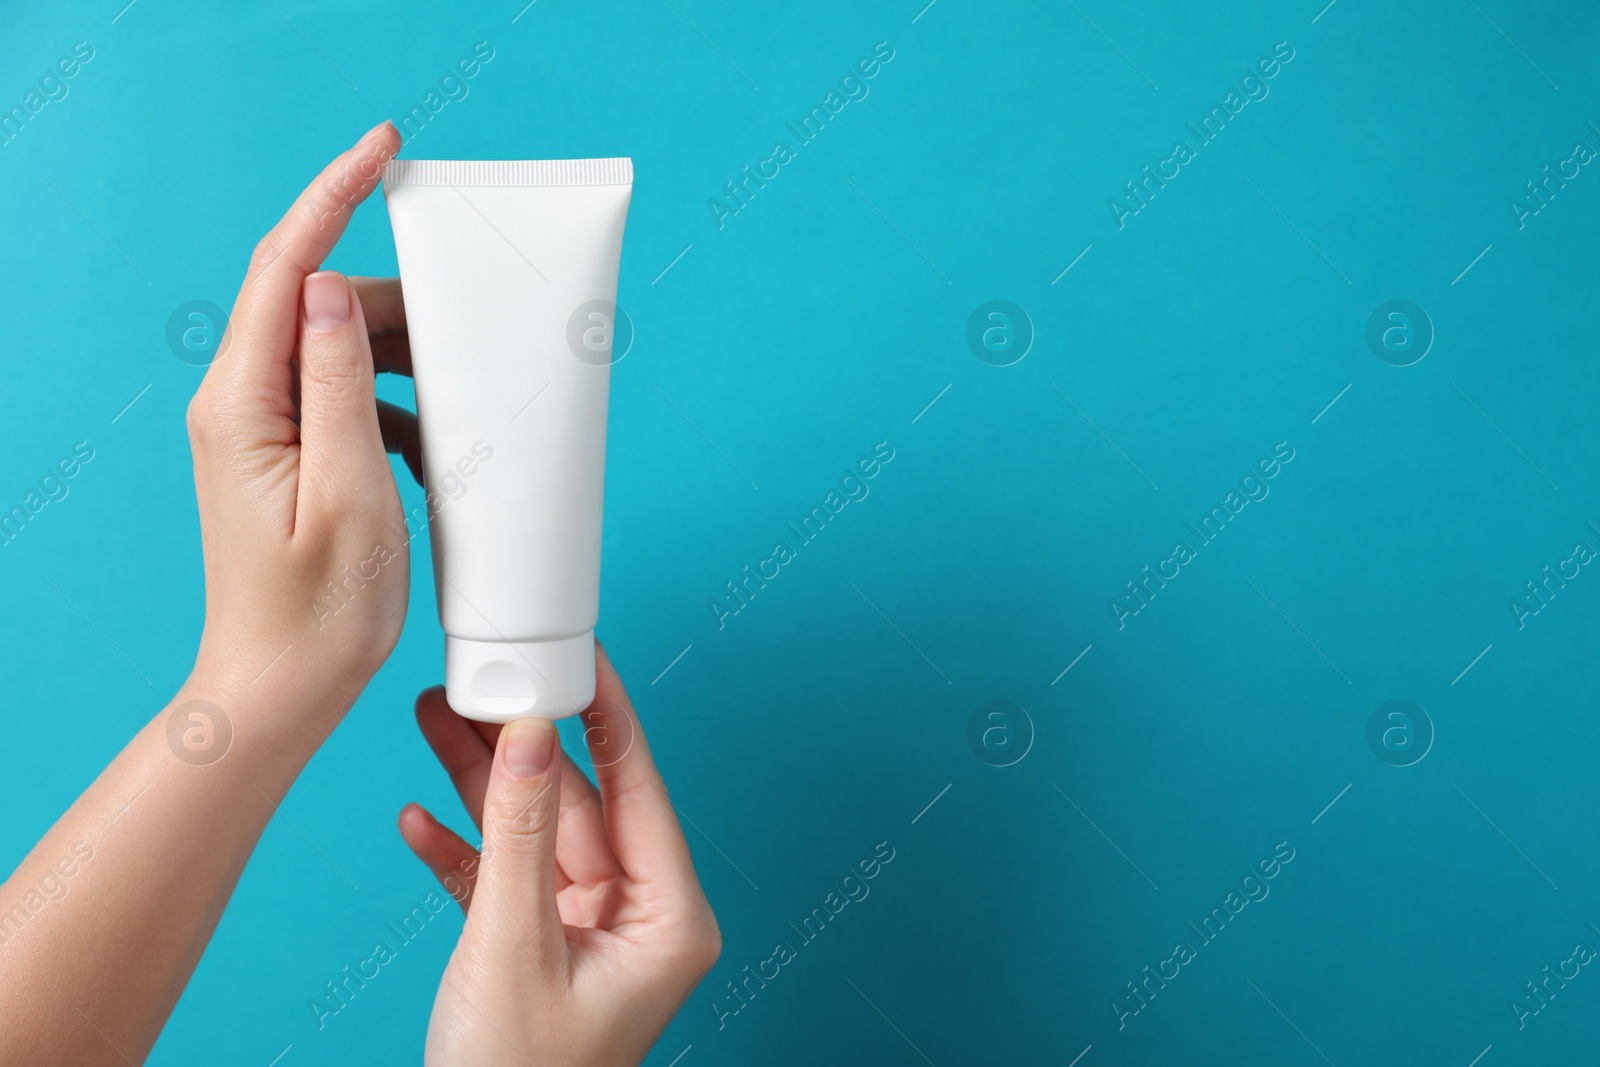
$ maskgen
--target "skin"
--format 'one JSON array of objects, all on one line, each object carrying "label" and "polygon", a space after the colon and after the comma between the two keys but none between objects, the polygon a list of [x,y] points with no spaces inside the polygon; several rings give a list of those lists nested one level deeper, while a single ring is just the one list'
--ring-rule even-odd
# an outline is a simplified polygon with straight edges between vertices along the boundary
[{"label": "skin", "polygon": [[[136,1065],[147,1056],[197,964],[263,829],[293,782],[393,649],[404,623],[409,587],[409,540],[385,448],[420,472],[415,416],[374,400],[374,373],[410,370],[399,281],[353,278],[318,269],[400,145],[398,133],[385,122],[329,165],[256,248],[219,353],[187,410],[206,574],[206,620],[193,672],[166,707],[147,723],[34,847],[0,889],[0,1065]],[[602,772],[599,794],[564,755],[528,777],[512,775],[504,758],[556,736],[550,723],[529,720],[495,731],[459,718],[432,689],[419,700],[419,723],[485,834],[486,857],[461,874],[467,923],[436,1003],[428,1040],[430,1063],[636,1064],[717,954],[717,930],[622,685],[602,655],[596,708],[585,715],[603,730],[631,729],[634,747]],[[413,805],[400,818],[406,841],[437,872],[466,864],[471,848]]]},{"label": "skin", "polygon": [[637,1065],[721,951],[718,927],[696,877],[686,842],[634,710],[603,648],[597,651],[597,700],[582,717],[599,788],[562,752],[552,724],[528,718],[504,727],[467,721],[448,709],[442,689],[429,689],[417,702],[418,723],[484,838],[481,854],[419,806],[409,805],[400,816],[401,835],[468,912],[463,932],[444,975],[430,1021],[425,1061],[431,1065]]}]

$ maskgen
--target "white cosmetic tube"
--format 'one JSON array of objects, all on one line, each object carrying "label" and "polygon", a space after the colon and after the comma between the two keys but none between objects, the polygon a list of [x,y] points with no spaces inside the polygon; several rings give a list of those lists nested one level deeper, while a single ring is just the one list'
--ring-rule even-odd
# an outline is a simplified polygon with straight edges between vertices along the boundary
[{"label": "white cosmetic tube", "polygon": [[631,342],[631,326],[616,339],[616,291],[622,240],[633,180],[630,158],[549,161],[390,161],[382,181],[395,239],[409,328],[440,620],[445,633],[446,698],[456,712],[479,721],[504,722],[531,715],[555,720],[591,705],[595,689],[594,629],[598,614],[604,466],[610,367]]}]

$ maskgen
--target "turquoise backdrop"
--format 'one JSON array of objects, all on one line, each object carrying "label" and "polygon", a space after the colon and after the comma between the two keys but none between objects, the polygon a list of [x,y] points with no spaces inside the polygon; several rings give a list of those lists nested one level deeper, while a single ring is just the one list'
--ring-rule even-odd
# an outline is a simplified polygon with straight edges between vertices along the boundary
[{"label": "turquoise backdrop", "polygon": [[[600,632],[636,698],[724,931],[724,956],[656,1047],[651,1064],[1430,1064],[1591,1062],[1600,1014],[1600,849],[1596,842],[1600,583],[1593,255],[1600,232],[1600,10],[1577,2],[1302,0],[1293,3],[907,2],[755,5],[709,0],[310,3],[305,0],[12,4],[0,42],[0,111],[28,110],[0,136],[0,510],[10,510],[81,442],[94,458],[0,552],[8,690],[0,795],[0,859],[13,864],[186,676],[203,620],[202,571],[183,409],[203,373],[168,344],[169,319],[191,300],[229,307],[255,242],[328,159],[384,117],[405,125],[408,157],[633,157],[637,173],[619,289],[637,338],[614,374]],[[321,1027],[310,1002],[433,888],[392,827],[410,799],[466,822],[410,717],[414,694],[442,677],[442,647],[424,552],[401,645],[282,807],[150,1063],[417,1063],[433,993],[461,920],[443,914]],[[377,199],[363,207],[328,266],[355,274],[395,271],[390,223]],[[828,911],[849,867],[890,854],[864,897]],[[795,557],[740,600],[728,595],[782,540]],[[838,491],[825,531],[806,544],[789,529]],[[764,986],[742,984],[783,942],[795,953]],[[874,452],[892,455],[868,482],[841,481]],[[470,80],[446,77],[474,49],[490,54]]]}]

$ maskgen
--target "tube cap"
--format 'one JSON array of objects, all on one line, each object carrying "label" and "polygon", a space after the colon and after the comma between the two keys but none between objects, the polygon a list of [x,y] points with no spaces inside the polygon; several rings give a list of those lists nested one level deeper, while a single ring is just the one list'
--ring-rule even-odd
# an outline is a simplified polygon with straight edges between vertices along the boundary
[{"label": "tube cap", "polygon": [[587,709],[594,700],[596,675],[593,630],[575,637],[548,641],[482,641],[446,636],[445,655],[446,695],[451,708],[463,716],[480,721],[502,723],[525,717],[556,719]]}]

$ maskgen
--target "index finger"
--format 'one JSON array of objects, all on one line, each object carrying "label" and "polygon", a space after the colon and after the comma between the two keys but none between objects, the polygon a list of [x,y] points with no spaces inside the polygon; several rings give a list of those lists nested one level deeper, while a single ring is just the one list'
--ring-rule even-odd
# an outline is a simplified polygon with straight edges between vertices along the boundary
[{"label": "index finger", "polygon": [[213,365],[221,374],[265,388],[287,374],[287,366],[298,337],[300,293],[305,277],[317,271],[342,235],[355,208],[377,187],[385,164],[398,152],[401,138],[387,119],[336,159],[302,192],[291,208],[257,245],[231,316],[229,353]]},{"label": "index finger", "polygon": [[620,758],[594,761],[605,823],[616,858],[632,880],[698,891],[698,882],[685,837],[634,710],[618,676],[603,648],[596,644],[597,687],[596,700],[584,717],[586,738],[593,747],[595,737],[615,734],[626,739],[626,753]]}]

